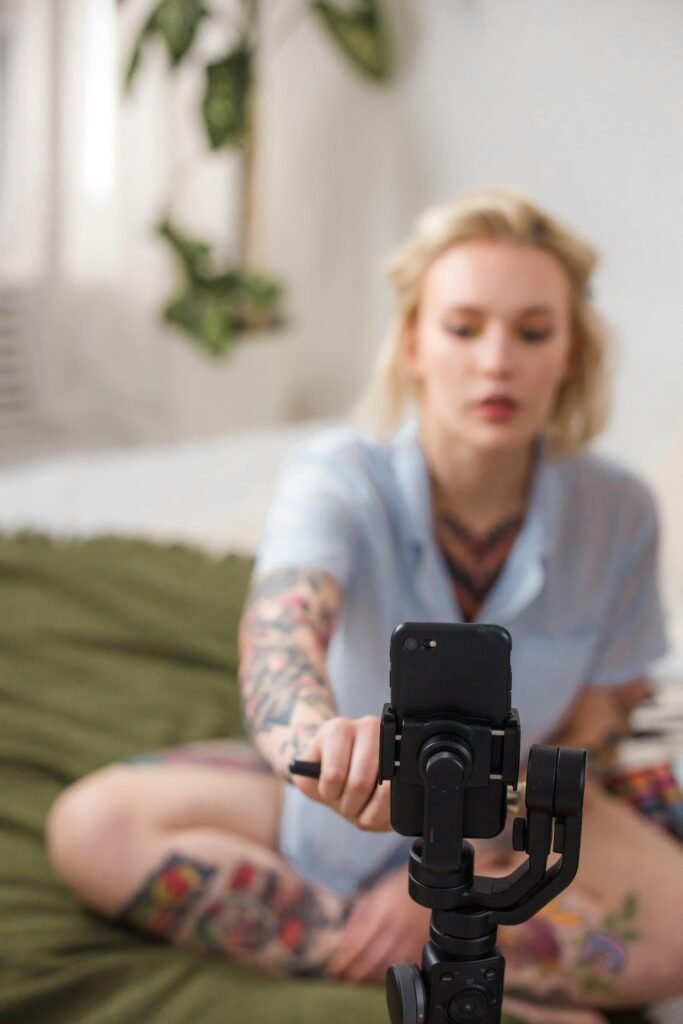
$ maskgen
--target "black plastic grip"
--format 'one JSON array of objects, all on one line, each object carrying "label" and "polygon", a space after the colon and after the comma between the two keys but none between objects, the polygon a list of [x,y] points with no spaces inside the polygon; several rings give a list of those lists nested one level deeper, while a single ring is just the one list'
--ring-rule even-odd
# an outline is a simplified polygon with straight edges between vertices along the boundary
[{"label": "black plastic grip", "polygon": [[290,762],[288,767],[290,773],[316,779],[320,778],[321,766],[320,762],[315,762],[295,759]]}]

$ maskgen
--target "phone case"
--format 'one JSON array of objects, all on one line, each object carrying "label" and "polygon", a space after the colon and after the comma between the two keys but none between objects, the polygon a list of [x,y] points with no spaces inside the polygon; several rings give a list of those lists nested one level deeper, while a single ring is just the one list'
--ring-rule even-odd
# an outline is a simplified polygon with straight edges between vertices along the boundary
[{"label": "phone case", "polygon": [[[510,633],[498,625],[478,624],[407,622],[397,627],[392,634],[390,649],[391,706],[396,716],[398,733],[404,716],[434,717],[451,716],[458,720],[484,723],[494,730],[502,729],[511,707]],[[467,789],[465,793],[464,836],[486,838],[499,834],[504,826],[506,813],[506,785],[500,780],[492,778],[487,785]],[[392,826],[402,835],[422,835],[424,808],[424,787],[401,780],[401,766],[392,782],[391,803]]]}]

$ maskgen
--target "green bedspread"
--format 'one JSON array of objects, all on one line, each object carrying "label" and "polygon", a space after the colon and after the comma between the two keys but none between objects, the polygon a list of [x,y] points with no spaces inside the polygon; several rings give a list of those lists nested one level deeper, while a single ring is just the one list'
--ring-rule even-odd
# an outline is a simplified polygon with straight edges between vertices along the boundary
[{"label": "green bedspread", "polygon": [[279,982],[217,961],[211,961],[143,939],[83,910],[54,877],[44,851],[42,832],[47,809],[62,786],[112,760],[163,746],[241,732],[236,686],[236,627],[250,570],[249,560],[233,557],[214,562],[196,551],[114,539],[68,544],[30,537],[0,540],[0,1024],[282,1024],[384,1024],[387,1019],[383,995],[379,990],[308,981]]}]

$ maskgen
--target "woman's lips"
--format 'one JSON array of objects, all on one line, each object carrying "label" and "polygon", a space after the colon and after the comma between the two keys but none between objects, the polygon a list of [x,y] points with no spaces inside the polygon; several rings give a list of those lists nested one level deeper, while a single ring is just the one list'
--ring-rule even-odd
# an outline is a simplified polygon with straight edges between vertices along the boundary
[{"label": "woman's lips", "polygon": [[488,421],[497,422],[508,420],[515,414],[518,408],[518,404],[513,398],[500,396],[502,397],[490,397],[480,402],[477,407],[481,416]]}]

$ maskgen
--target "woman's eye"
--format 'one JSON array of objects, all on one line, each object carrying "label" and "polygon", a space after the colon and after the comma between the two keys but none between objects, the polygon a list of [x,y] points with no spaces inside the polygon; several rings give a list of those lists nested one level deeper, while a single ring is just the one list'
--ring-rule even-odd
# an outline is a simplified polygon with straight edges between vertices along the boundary
[{"label": "woman's eye", "polygon": [[465,338],[474,337],[477,333],[477,329],[471,325],[459,324],[446,324],[445,328],[448,332],[457,336]]},{"label": "woman's eye", "polygon": [[552,335],[552,328],[534,329],[527,328],[525,329],[521,329],[519,333],[521,338],[525,341],[532,343],[536,343],[544,341]]}]

